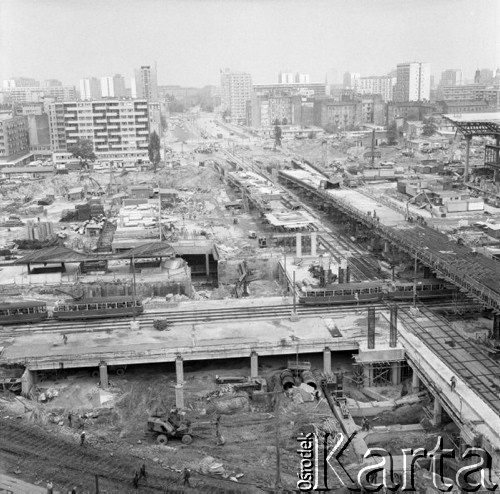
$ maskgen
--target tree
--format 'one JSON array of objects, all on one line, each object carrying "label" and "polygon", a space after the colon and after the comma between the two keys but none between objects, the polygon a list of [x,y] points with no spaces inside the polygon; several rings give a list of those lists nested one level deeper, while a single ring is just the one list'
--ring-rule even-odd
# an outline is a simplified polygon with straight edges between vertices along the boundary
[{"label": "tree", "polygon": [[156,172],[159,163],[161,159],[160,150],[160,139],[156,131],[154,131],[150,136],[148,148],[149,161],[153,164],[153,170]]},{"label": "tree", "polygon": [[274,145],[274,149],[276,149],[276,147],[281,147],[282,130],[280,126],[279,125],[275,125],[274,130],[274,141],[275,139]]},{"label": "tree", "polygon": [[97,158],[94,152],[93,143],[91,140],[83,138],[79,138],[75,144],[68,146],[68,151],[73,155],[71,156],[80,159],[80,164],[86,168],[88,168],[88,161],[95,161]]},{"label": "tree", "polygon": [[397,144],[399,135],[396,122],[394,121],[388,126],[387,131],[387,137],[388,143],[389,145],[393,145]]},{"label": "tree", "polygon": [[437,127],[434,120],[432,118],[428,118],[430,119],[425,120],[422,129],[422,135],[427,136],[431,136],[435,134],[437,130]]}]

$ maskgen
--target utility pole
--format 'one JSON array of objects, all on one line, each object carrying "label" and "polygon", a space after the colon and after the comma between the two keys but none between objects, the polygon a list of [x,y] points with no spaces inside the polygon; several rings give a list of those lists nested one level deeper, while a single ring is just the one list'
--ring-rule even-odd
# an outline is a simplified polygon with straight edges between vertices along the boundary
[{"label": "utility pole", "polygon": [[293,272],[293,285],[292,289],[293,295],[293,314],[295,317],[296,313],[296,293],[295,274],[295,269]]},{"label": "utility pole", "polygon": [[159,227],[159,240],[161,243],[162,239],[162,232],[161,213],[161,191],[160,182],[158,182],[158,197],[159,205],[158,203],[159,211],[159,215],[158,219]]},{"label": "utility pole", "polygon": [[281,492],[282,487],[281,482],[281,469],[280,446],[280,403],[279,394],[276,394],[275,407],[275,416],[276,438],[276,482],[275,486],[276,492]]},{"label": "utility pole", "polygon": [[414,277],[413,296],[413,307],[416,308],[417,288],[417,264],[418,260],[417,253],[417,248],[415,251],[414,270]]},{"label": "utility pole", "polygon": [[375,129],[372,130],[372,135],[371,152],[371,163],[373,169],[374,163],[374,159],[375,141]]},{"label": "utility pole", "polygon": [[132,258],[132,263],[133,283],[133,320],[135,323],[136,315],[136,306],[135,308],[136,302],[136,284],[135,265],[135,259],[133,255]]}]

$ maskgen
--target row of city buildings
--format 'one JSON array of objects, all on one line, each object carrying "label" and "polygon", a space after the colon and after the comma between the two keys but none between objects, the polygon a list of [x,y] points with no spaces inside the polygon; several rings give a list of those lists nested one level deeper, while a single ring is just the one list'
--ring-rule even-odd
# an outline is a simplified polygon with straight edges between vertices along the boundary
[{"label": "row of city buildings", "polygon": [[355,128],[365,124],[388,125],[396,114],[417,116],[428,113],[429,108],[437,112],[452,113],[493,111],[500,109],[500,68],[494,75],[492,70],[477,70],[474,83],[464,85],[460,70],[452,69],[444,72],[439,86],[433,89],[429,63],[412,62],[399,64],[394,72],[385,76],[362,77],[354,73],[345,73],[342,85],[330,85],[326,83],[311,83],[308,76],[303,74],[280,73],[278,84],[253,85],[251,75],[243,72],[221,71],[221,102],[225,117],[229,120],[255,128],[265,128],[275,124],[301,126],[319,126],[332,131]]},{"label": "row of city buildings", "polygon": [[201,95],[212,101],[226,120],[246,125],[254,129],[270,129],[276,124],[305,128],[317,126],[332,132],[355,129],[366,125],[387,126],[398,117],[408,120],[420,120],[434,113],[482,112],[500,109],[500,71],[476,71],[474,83],[464,84],[461,71],[453,69],[444,72],[437,90],[431,88],[429,63],[412,62],[398,65],[393,74],[377,77],[361,77],[357,74],[346,73],[342,85],[312,82],[307,74],[282,72],[276,84],[253,84],[251,74],[222,69],[220,89],[210,85],[202,89],[158,85],[156,67],[145,65],[136,70],[131,88],[126,88],[123,76],[82,79],[79,94],[73,86],[65,86],[59,81],[51,79],[42,83],[26,77],[4,81],[0,101],[0,166],[23,164],[35,158],[54,157],[55,161],[68,159],[70,146],[80,138],[92,139],[97,156],[102,160],[136,162],[147,157],[147,148],[150,132],[161,134],[161,117],[167,113],[166,102],[171,97],[189,106],[196,104]]},{"label": "row of city buildings", "polygon": [[42,83],[34,79],[22,77],[4,80],[0,92],[0,103],[4,104],[21,103],[31,103],[42,102],[48,99],[56,101],[93,100],[104,98],[131,98],[146,99],[151,102],[159,102],[159,97],[156,66],[146,65],[134,70],[134,76],[130,80],[130,87],[126,86],[125,77],[120,74],[116,74],[112,76],[92,77],[80,79],[78,89],[74,86],[63,85],[61,81],[54,79],[46,80]]}]

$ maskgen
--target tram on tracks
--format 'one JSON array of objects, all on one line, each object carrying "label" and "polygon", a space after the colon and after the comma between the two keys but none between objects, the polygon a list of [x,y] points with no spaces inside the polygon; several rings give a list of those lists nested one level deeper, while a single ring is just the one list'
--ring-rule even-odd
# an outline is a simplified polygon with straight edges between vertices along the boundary
[{"label": "tram on tracks", "polygon": [[299,296],[299,303],[306,305],[331,305],[340,304],[377,302],[382,300],[403,301],[411,301],[414,297],[416,288],[416,296],[418,300],[426,299],[449,298],[454,292],[454,287],[440,280],[435,280],[426,279],[417,281],[416,285],[412,282],[364,282],[344,284],[336,284],[321,288],[309,287],[303,287]]},{"label": "tram on tracks", "polygon": [[5,302],[0,303],[0,325],[8,325],[39,322],[48,318],[48,313],[46,303],[42,301],[38,301],[33,301]]},{"label": "tram on tracks", "polygon": [[73,300],[69,300],[62,302],[58,302],[55,307],[52,315],[54,319],[65,320],[81,320],[96,319],[137,316],[144,312],[144,308],[141,301],[132,297],[122,296],[123,297],[99,298]]}]

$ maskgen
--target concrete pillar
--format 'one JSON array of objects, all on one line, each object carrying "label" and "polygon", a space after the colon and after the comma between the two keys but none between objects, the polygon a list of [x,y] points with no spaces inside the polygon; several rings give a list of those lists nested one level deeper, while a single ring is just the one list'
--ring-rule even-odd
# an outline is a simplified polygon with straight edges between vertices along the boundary
[{"label": "concrete pillar", "polygon": [[205,255],[206,265],[206,274],[207,278],[209,277],[210,273],[209,258],[209,254],[207,254]]},{"label": "concrete pillar", "polygon": [[21,379],[21,390],[22,396],[29,398],[31,390],[36,383],[36,372],[25,369]]},{"label": "concrete pillar", "polygon": [[302,235],[301,233],[297,233],[296,236],[296,257],[302,257]]},{"label": "concrete pillar", "polygon": [[433,416],[432,422],[434,426],[436,426],[441,425],[442,421],[442,406],[438,399],[435,397],[434,401]]},{"label": "concrete pillar", "polygon": [[464,179],[464,183],[468,181],[469,177],[469,167],[470,149],[471,137],[469,136],[467,137],[466,138],[466,153],[465,158]]},{"label": "concrete pillar", "polygon": [[183,365],[183,359],[179,354],[176,359],[175,364],[176,362],[176,372],[177,384],[181,386],[184,382]]},{"label": "concrete pillar", "polygon": [[328,374],[332,374],[331,355],[331,351],[329,347],[325,347],[323,354],[323,362],[324,366],[323,371]]},{"label": "concrete pillar", "polygon": [[420,379],[415,369],[413,369],[412,380],[412,392],[414,393],[418,393],[420,389]]},{"label": "concrete pillar", "polygon": [[251,362],[251,378],[258,378],[258,355],[256,352],[252,352],[250,358]]},{"label": "concrete pillar", "polygon": [[311,256],[316,256],[317,254],[317,234],[316,232],[312,232],[311,235]]},{"label": "concrete pillar", "polygon": [[99,365],[99,373],[101,388],[104,389],[108,389],[109,385],[108,378],[108,371],[106,362],[101,362]]},{"label": "concrete pillar", "polygon": [[373,369],[370,363],[363,366],[364,380],[363,386],[367,387],[372,386],[373,382]]},{"label": "concrete pillar", "polygon": [[184,404],[183,385],[181,384],[177,384],[175,385],[175,389],[176,407],[179,409],[184,409]]},{"label": "concrete pillar", "polygon": [[492,331],[491,338],[495,340],[499,340],[500,338],[500,315],[498,314],[494,314],[493,321],[493,326]]},{"label": "concrete pillar", "polygon": [[400,363],[398,362],[394,362],[392,363],[391,376],[391,380],[393,385],[397,385],[400,384],[401,380],[401,370]]}]

